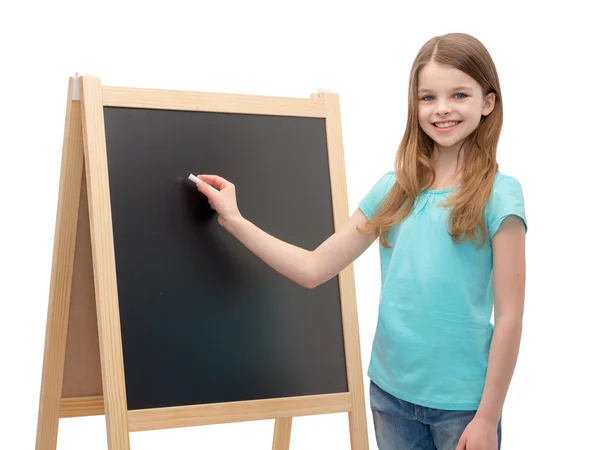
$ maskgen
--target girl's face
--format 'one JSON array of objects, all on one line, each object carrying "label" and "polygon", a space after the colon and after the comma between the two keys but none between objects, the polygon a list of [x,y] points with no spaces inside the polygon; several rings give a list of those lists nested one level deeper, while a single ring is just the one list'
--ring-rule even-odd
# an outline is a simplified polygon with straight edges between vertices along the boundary
[{"label": "girl's face", "polygon": [[495,101],[495,94],[491,93],[484,98],[481,86],[471,77],[458,69],[448,66],[430,62],[423,67],[418,76],[418,107],[419,125],[427,135],[433,139],[439,149],[450,149],[457,150],[465,139],[478,127],[482,116],[487,116],[493,109]]}]

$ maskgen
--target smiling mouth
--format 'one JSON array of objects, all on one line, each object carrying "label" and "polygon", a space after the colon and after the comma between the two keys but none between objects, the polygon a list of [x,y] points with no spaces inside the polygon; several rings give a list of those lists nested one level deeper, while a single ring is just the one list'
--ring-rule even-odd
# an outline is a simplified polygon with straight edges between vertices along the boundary
[{"label": "smiling mouth", "polygon": [[461,123],[463,121],[449,121],[447,122],[433,123],[433,125],[437,128],[443,129],[452,128],[457,125]]}]

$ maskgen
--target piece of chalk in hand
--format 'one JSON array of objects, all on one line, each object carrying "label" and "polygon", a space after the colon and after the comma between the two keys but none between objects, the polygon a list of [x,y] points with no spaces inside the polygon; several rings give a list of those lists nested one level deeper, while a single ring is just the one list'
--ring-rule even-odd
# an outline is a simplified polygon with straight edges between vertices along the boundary
[{"label": "piece of chalk in hand", "polygon": [[219,192],[218,190],[209,184],[199,179],[195,176],[192,174],[190,174],[188,178],[190,180],[194,182],[195,183],[203,183],[210,187],[211,189],[217,192]]}]

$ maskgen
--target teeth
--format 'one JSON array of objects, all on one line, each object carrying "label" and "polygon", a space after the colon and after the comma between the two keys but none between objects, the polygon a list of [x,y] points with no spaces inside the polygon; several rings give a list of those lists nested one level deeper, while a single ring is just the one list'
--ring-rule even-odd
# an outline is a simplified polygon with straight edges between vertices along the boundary
[{"label": "teeth", "polygon": [[434,125],[440,128],[446,128],[452,126],[453,126],[459,123],[460,122],[454,121],[456,122],[448,122],[436,124]]}]

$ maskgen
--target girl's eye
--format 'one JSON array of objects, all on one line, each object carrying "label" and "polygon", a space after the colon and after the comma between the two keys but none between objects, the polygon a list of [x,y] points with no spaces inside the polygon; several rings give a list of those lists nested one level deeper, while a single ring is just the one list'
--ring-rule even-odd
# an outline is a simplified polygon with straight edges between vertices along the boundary
[{"label": "girl's eye", "polygon": [[[462,93],[458,93],[454,95],[461,95],[464,96],[458,99],[461,99],[466,98],[466,95]],[[429,97],[434,97],[430,95],[424,97],[421,99],[427,101],[426,99]]]}]

